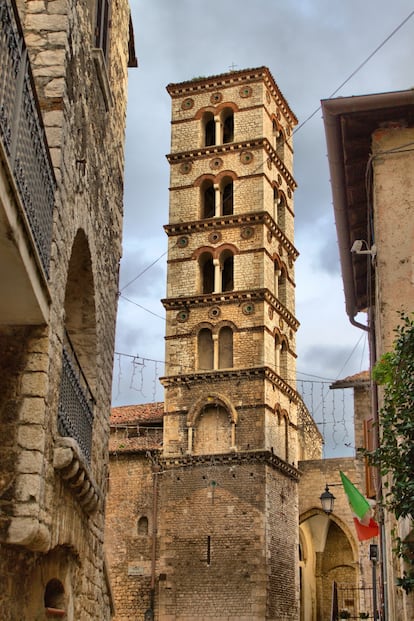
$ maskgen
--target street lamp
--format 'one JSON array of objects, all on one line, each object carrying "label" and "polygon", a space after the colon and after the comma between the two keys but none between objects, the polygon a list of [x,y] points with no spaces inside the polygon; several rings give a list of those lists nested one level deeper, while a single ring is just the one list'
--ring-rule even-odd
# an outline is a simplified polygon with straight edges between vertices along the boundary
[{"label": "street lamp", "polygon": [[333,512],[335,497],[329,490],[328,484],[326,484],[325,491],[321,494],[320,499],[323,511],[328,514],[330,514]]}]

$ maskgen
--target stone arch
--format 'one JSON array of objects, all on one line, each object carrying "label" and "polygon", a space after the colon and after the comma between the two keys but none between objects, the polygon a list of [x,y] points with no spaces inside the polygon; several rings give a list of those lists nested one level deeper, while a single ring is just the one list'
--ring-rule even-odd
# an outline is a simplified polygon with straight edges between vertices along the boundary
[{"label": "stone arch", "polygon": [[187,417],[187,427],[194,426],[203,406],[206,405],[222,405],[227,410],[232,423],[237,424],[238,418],[237,410],[230,400],[225,396],[219,393],[211,393],[199,398],[193,405],[189,411]]},{"label": "stone arch", "polygon": [[89,464],[91,460],[93,424],[95,399],[94,395],[97,373],[97,338],[95,296],[91,255],[87,237],[83,229],[79,229],[74,239],[68,267],[64,306],[65,318],[62,352],[62,366],[57,421],[59,434],[64,437],[69,437],[76,441],[83,456]]},{"label": "stone arch", "polygon": [[[331,601],[332,582],[349,582],[358,585],[358,552],[357,545],[353,536],[346,524],[334,514],[327,515],[320,508],[312,507],[300,515],[300,529],[301,541],[306,543],[307,557],[303,567],[303,578],[301,598],[301,603],[304,608],[301,612],[301,619],[305,618],[322,619],[329,618]],[[358,604],[356,601],[353,610],[355,617],[358,611]]]},{"label": "stone arch", "polygon": [[190,410],[187,417],[188,439],[188,453],[201,454],[224,453],[235,450],[235,434],[237,419],[237,413],[234,407],[228,399],[222,395],[212,394],[199,399]]},{"label": "stone arch", "polygon": [[65,330],[87,381],[91,388],[95,388],[97,370],[96,366],[97,346],[96,308],[95,295],[95,290],[91,254],[88,239],[84,230],[80,228],[75,235],[68,267],[64,304],[65,314]]}]

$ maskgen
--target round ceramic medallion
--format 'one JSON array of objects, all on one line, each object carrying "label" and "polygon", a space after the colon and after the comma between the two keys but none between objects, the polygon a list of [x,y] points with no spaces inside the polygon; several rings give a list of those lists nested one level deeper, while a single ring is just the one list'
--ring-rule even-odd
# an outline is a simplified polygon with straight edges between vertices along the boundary
[{"label": "round ceramic medallion", "polygon": [[213,93],[210,98],[210,102],[213,104],[217,104],[221,102],[223,98],[223,95],[219,92],[215,92],[217,93]]},{"label": "round ceramic medallion", "polygon": [[253,155],[251,152],[245,151],[241,153],[240,157],[240,161],[244,164],[250,164],[253,160]]},{"label": "round ceramic medallion", "polygon": [[185,236],[182,236],[178,238],[176,243],[180,248],[184,248],[188,246],[189,239]]},{"label": "round ceramic medallion", "polygon": [[221,312],[220,308],[216,306],[211,308],[210,309],[208,313],[209,318],[214,319],[218,318],[220,316]]},{"label": "round ceramic medallion", "polygon": [[189,316],[189,312],[186,310],[182,310],[177,313],[176,318],[178,322],[183,323],[187,321]]},{"label": "round ceramic medallion", "polygon": [[252,94],[252,89],[250,86],[246,86],[242,88],[241,88],[239,92],[240,97],[245,98],[247,98],[251,96]]},{"label": "round ceramic medallion", "polygon": [[180,166],[180,172],[183,174],[187,174],[190,172],[192,168],[192,164],[189,162],[183,162]]},{"label": "round ceramic medallion", "polygon": [[251,302],[247,302],[242,305],[242,310],[243,314],[248,315],[254,314],[255,310],[255,307],[253,303]]},{"label": "round ceramic medallion", "polygon": [[220,158],[215,158],[210,161],[210,168],[214,170],[218,170],[218,169],[222,168],[223,164],[223,160]]},{"label": "round ceramic medallion", "polygon": [[188,98],[184,99],[181,105],[181,107],[183,110],[187,110],[193,108],[194,106],[194,100],[191,98]]},{"label": "round ceramic medallion", "polygon": [[222,237],[221,233],[219,232],[213,232],[209,234],[208,239],[212,244],[217,243],[221,241]]}]

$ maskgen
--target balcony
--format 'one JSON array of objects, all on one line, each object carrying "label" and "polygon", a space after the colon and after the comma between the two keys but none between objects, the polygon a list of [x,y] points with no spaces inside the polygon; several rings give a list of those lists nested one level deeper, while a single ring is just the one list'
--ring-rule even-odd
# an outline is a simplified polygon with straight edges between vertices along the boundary
[{"label": "balcony", "polygon": [[93,426],[93,409],[95,401],[68,336],[67,334],[63,348],[61,388],[58,412],[58,430],[61,436],[72,438],[77,442],[82,456],[86,463],[90,464]]},{"label": "balcony", "polygon": [[48,317],[49,296],[47,286],[50,258],[54,200],[56,184],[35,89],[33,78],[15,3],[11,0],[4,0],[0,5],[0,280],[2,292],[0,303],[0,324],[18,324],[22,325],[44,323]]}]

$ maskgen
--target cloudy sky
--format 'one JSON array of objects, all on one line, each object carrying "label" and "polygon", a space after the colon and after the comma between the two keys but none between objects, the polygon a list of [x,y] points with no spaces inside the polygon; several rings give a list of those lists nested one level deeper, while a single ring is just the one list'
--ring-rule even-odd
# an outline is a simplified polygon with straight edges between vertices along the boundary
[{"label": "cloudy sky", "polygon": [[295,160],[294,175],[299,187],[295,193],[296,229],[295,245],[301,253],[296,265],[296,314],[301,324],[297,339],[299,388],[303,390],[318,422],[325,422],[330,444],[351,444],[348,423],[344,423],[344,397],[338,390],[334,400],[326,384],[310,382],[321,378],[332,380],[358,372],[367,367],[367,346],[365,333],[351,326],[346,316],[337,247],[324,130],[320,111],[306,121],[319,107],[321,99],[327,98],[384,42],[383,46],[335,96],[347,96],[414,88],[413,52],[414,17],[410,17],[391,38],[387,39],[414,10],[413,0],[224,0],[209,3],[198,0],[131,0],[139,68],[130,70],[126,155],[124,241],[119,301],[113,395],[114,406],[163,399],[162,390],[157,378],[163,375],[164,343],[164,310],[159,300],[165,296],[167,238],[163,230],[168,218],[169,167],[165,156],[170,150],[170,99],[165,89],[167,84],[227,72],[234,65],[239,69],[267,65],[302,126],[294,137]]}]

